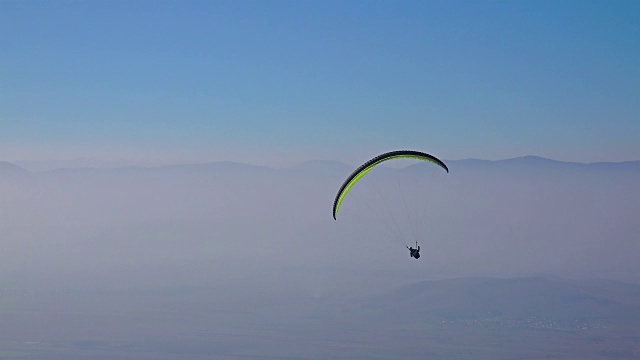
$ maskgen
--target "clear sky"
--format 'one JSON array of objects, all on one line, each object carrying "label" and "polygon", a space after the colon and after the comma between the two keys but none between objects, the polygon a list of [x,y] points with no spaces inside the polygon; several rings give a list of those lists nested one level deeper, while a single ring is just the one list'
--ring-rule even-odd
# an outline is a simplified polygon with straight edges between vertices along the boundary
[{"label": "clear sky", "polygon": [[386,150],[405,148],[424,150],[445,159],[477,158],[499,159],[531,154],[574,162],[640,160],[640,1],[634,1],[132,1],[26,1],[0,0],[0,159],[9,161],[77,158],[118,159],[171,162],[228,160],[271,165],[286,165],[309,159],[331,159],[354,163]]}]

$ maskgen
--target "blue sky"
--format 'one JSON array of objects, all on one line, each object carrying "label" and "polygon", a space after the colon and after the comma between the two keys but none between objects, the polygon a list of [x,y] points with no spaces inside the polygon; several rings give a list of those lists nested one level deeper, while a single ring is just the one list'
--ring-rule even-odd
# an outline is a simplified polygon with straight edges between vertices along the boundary
[{"label": "blue sky", "polygon": [[499,159],[531,154],[574,162],[640,160],[640,1],[25,1],[1,0],[0,11],[0,160],[16,161],[86,157],[106,160],[124,158],[140,161],[168,162],[228,160],[271,165],[287,165],[309,159],[332,159],[353,163],[390,149],[408,148],[426,151],[444,159],[478,158]]}]

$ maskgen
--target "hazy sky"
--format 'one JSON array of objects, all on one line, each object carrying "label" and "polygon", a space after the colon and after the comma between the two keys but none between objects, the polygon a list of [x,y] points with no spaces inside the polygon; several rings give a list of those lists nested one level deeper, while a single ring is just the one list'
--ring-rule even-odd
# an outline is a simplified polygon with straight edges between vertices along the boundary
[{"label": "hazy sky", "polygon": [[530,154],[575,162],[640,160],[640,1],[160,1],[0,1],[0,9],[0,160],[60,159],[82,157],[152,161],[199,161],[230,160],[261,164],[285,165],[308,159],[333,159],[355,163],[384,150],[415,147],[445,159],[474,158],[498,159]]}]

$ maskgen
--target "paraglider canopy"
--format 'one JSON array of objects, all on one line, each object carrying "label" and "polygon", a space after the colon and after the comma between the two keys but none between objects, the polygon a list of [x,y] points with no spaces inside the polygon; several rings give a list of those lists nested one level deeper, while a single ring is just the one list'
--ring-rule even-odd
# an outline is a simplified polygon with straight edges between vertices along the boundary
[{"label": "paraglider canopy", "polygon": [[397,151],[392,151],[379,155],[368,161],[356,169],[344,182],[340,188],[335,198],[333,206],[333,216],[334,220],[337,220],[337,215],[343,200],[351,188],[370,171],[375,167],[381,163],[389,160],[405,158],[420,160],[433,163],[443,168],[448,174],[449,170],[448,167],[440,160],[433,156],[423,152],[407,150],[401,150]]}]

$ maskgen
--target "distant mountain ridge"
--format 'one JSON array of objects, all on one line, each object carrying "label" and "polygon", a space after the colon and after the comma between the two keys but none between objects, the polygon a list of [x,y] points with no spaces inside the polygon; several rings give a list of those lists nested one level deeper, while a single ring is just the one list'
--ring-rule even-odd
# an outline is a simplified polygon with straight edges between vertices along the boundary
[{"label": "distant mountain ridge", "polygon": [[491,160],[471,159],[453,160],[445,161],[449,164],[455,164],[477,166],[481,165],[496,166],[522,166],[555,168],[564,167],[578,167],[582,168],[607,167],[624,167],[630,169],[635,169],[640,170],[640,160],[633,161],[611,162],[598,162],[584,163],[578,162],[562,161],[535,156],[521,156],[523,157],[518,157],[500,160]]},{"label": "distant mountain ridge", "polygon": [[640,323],[640,285],[606,280],[569,280],[548,276],[532,276],[517,278],[460,278],[445,280],[426,281],[404,286],[361,304],[360,311],[374,310],[399,317],[410,308],[414,316],[424,319],[447,321],[462,321],[484,319],[548,319],[556,321],[599,320]]},{"label": "distant mountain ridge", "polygon": [[[0,161],[0,175],[9,171],[40,172],[78,170],[98,170],[139,169],[145,170],[154,169],[203,170],[237,170],[242,169],[246,170],[250,168],[266,170],[309,170],[313,169],[330,170],[339,170],[354,169],[354,166],[334,160],[308,160],[288,167],[278,168],[262,165],[254,165],[232,161],[221,161],[197,163],[181,163],[161,165],[136,162],[124,160],[112,161],[93,161],[89,159],[63,161],[24,161],[14,162]],[[457,166],[471,167],[486,166],[502,166],[556,167],[609,168],[623,168],[631,170],[640,170],[640,160],[616,162],[600,162],[586,163],[562,161],[531,155],[498,160],[486,160],[473,158],[457,160],[443,160],[446,164]],[[419,165],[415,164],[407,167]]]},{"label": "distant mountain ridge", "polygon": [[4,161],[0,161],[0,171],[5,172],[21,172],[28,171],[10,162]]},{"label": "distant mountain ridge", "polygon": [[12,163],[4,161],[0,161],[0,179],[5,178],[7,179],[20,178],[29,174],[29,171],[18,166]]}]

